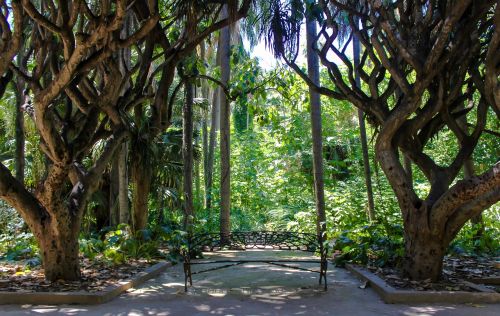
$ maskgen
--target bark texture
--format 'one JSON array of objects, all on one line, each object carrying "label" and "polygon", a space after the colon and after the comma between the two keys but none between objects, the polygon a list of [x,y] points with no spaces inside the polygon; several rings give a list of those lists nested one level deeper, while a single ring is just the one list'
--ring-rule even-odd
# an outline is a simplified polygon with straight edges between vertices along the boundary
[{"label": "bark texture", "polygon": [[124,142],[126,143],[122,144],[117,156],[118,156],[118,185],[119,189],[118,193],[119,219],[119,223],[123,223],[128,224],[130,220],[130,214],[129,199],[128,195],[129,189],[128,172],[129,174],[128,165],[128,142]]},{"label": "bark texture", "polygon": [[182,149],[183,163],[183,186],[184,208],[184,227],[186,231],[191,231],[192,220],[194,215],[193,204],[193,86],[189,79],[185,85],[185,100],[182,111],[183,127]]},{"label": "bark texture", "polygon": [[[364,114],[363,110],[358,109],[358,118],[360,133],[360,138],[362,151],[364,174],[366,189],[368,206],[367,215],[370,222],[375,222],[376,218],[374,201],[372,183],[370,163],[368,149],[367,138]],[[361,81],[358,69],[360,65],[360,59],[361,53],[360,48],[360,44],[359,40],[356,35],[353,35],[353,65],[355,69],[355,80],[357,88],[361,89]],[[359,24],[358,19],[354,20]]]},{"label": "bark texture", "polygon": [[210,130],[208,147],[207,164],[206,180],[205,184],[206,192],[206,196],[205,205],[206,209],[210,210],[212,206],[212,197],[214,162],[214,157],[217,143],[218,119],[220,111],[220,95],[219,88],[216,88],[213,93],[211,111]]},{"label": "bark texture", "polygon": [[[148,217],[148,205],[150,189],[152,177],[152,172],[151,165],[145,161],[144,154],[140,154],[132,161],[131,180],[133,189],[132,190],[132,230],[135,232],[146,228]],[[140,150],[138,147],[134,150]]]},{"label": "bark texture", "polygon": [[[221,140],[220,149],[221,162],[220,205],[220,228],[221,240],[224,243],[230,232],[230,200],[231,196],[230,179],[230,116],[231,118],[230,102],[227,96],[219,89],[220,93],[220,136]],[[226,27],[221,30],[220,37],[220,43],[221,73],[221,83],[228,87],[230,76],[230,40],[231,40],[229,27]],[[222,15],[224,16],[228,15],[228,8],[224,7]]]},{"label": "bark texture", "polygon": [[[322,130],[321,103],[320,94],[312,88],[309,89],[311,123],[313,147],[312,146],[313,158],[314,192],[315,196],[317,217],[316,221],[317,225],[317,233],[320,238],[320,242],[326,240],[326,218],[325,211],[324,188],[323,153]],[[320,85],[319,57],[315,52],[316,44],[315,40],[317,33],[316,21],[308,17],[306,24],[307,54],[308,76],[316,85]]]}]

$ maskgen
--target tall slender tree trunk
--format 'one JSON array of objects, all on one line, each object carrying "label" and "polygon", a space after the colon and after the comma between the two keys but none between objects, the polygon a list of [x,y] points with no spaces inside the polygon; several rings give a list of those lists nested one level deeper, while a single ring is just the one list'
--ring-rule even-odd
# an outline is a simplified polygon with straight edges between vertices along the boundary
[{"label": "tall slender tree trunk", "polygon": [[204,186],[204,190],[205,196],[202,202],[206,204],[207,187],[208,159],[208,122],[207,124],[208,116],[208,111],[204,110],[203,114],[202,131],[202,140],[203,162],[203,172]]},{"label": "tall slender tree trunk", "polygon": [[[19,76],[17,76],[14,85],[16,98],[15,123],[15,177],[20,183],[24,183],[25,161],[25,134],[24,111],[24,107],[28,100],[28,94],[26,82]],[[29,55],[23,42],[16,58],[19,69],[26,73],[27,62]]]},{"label": "tall slender tree trunk", "polygon": [[[201,161],[197,160],[193,162],[194,166],[194,180],[195,186],[194,201],[198,201],[196,203],[199,201],[202,201],[201,197],[201,185],[200,162]],[[195,138],[195,145],[197,148],[198,144],[198,140],[199,139]]]},{"label": "tall slender tree trunk", "polygon": [[[119,192],[118,197],[120,212],[120,223],[130,223],[130,211],[128,194],[129,188],[129,177],[128,158],[129,148],[128,141],[125,141],[121,146],[118,154],[119,156],[118,172],[119,176]],[[131,65],[132,54],[131,50],[128,46],[120,51],[123,62],[119,63],[120,71],[124,77]],[[121,31],[121,37],[124,38],[128,37],[132,32],[131,30],[133,22],[133,16],[129,13],[127,13],[125,22]],[[127,82],[125,89],[131,88]]]},{"label": "tall slender tree trunk", "polygon": [[212,102],[211,117],[210,121],[211,123],[210,128],[208,149],[207,158],[207,165],[205,185],[206,196],[205,199],[205,206],[207,210],[210,210],[212,206],[212,199],[213,177],[214,159],[217,140],[218,122],[218,117],[220,105],[220,101],[219,88],[216,88],[213,93]]},{"label": "tall slender tree trunk", "polygon": [[[214,160],[216,147],[217,143],[217,132],[219,128],[220,122],[220,114],[221,90],[218,86],[213,92],[212,97],[211,109],[210,126],[209,140],[207,158],[206,174],[205,187],[205,209],[210,210],[212,206],[212,202],[213,174]],[[219,35],[218,45],[216,55],[216,64],[220,66],[221,46],[221,38]]]},{"label": "tall slender tree trunk", "polygon": [[118,177],[119,189],[118,194],[119,216],[119,222],[122,223],[128,224],[130,220],[130,211],[128,193],[128,184],[129,186],[128,177],[128,142],[126,141],[121,145],[121,149],[118,153]]},{"label": "tall slender tree trunk", "polygon": [[[192,147],[192,162],[194,170],[193,169],[194,176],[193,174],[194,180],[194,188],[193,205],[196,201],[200,201],[201,186],[200,165],[200,159],[194,161],[194,152],[193,154],[194,149]],[[196,85],[191,84],[192,86],[192,91],[193,99],[191,102],[191,120],[192,130],[191,134],[192,136],[192,140],[196,149],[199,145],[199,135],[196,137],[194,137],[194,130],[198,127],[195,127],[195,123],[193,121],[193,110],[194,98],[198,98],[198,93],[199,91]]]},{"label": "tall slender tree trunk", "polygon": [[24,90],[25,87],[23,79],[18,78],[16,85],[16,100],[15,123],[15,176],[19,182],[24,183],[25,159],[25,132],[24,115],[24,111],[23,107],[26,102],[26,96]]},{"label": "tall slender tree trunk", "polygon": [[[314,185],[314,189],[316,205],[317,219],[317,232],[321,242],[326,240],[326,217],[325,212],[324,189],[323,155],[322,152],[323,147],[322,142],[322,129],[321,104],[320,95],[311,86],[309,89],[312,133],[313,148],[313,163]],[[316,43],[315,40],[317,32],[316,25],[316,21],[308,15],[306,25],[307,55],[308,75],[315,84],[319,86],[320,80],[320,76],[318,55],[315,52]]]},{"label": "tall slender tree trunk", "polygon": [[185,86],[185,101],[183,105],[182,115],[183,123],[183,143],[182,147],[183,165],[183,176],[184,214],[184,229],[189,232],[191,231],[191,226],[194,213],[193,208],[193,86],[189,79]]},{"label": "tall slender tree trunk", "polygon": [[119,196],[120,189],[119,178],[119,155],[116,153],[111,165],[111,169],[109,173],[109,181],[110,185],[108,202],[109,208],[110,226],[117,226],[120,222]]},{"label": "tall slender tree trunk", "polygon": [[[372,185],[371,174],[369,159],[367,140],[366,129],[363,111],[358,108],[358,117],[360,133],[360,138],[362,150],[365,183],[367,195],[368,205],[367,215],[370,222],[376,221],[375,209]],[[358,69],[360,62],[360,44],[359,40],[356,35],[353,35],[353,55],[355,71],[355,80],[357,88],[361,88],[361,84]]]},{"label": "tall slender tree trunk", "polygon": [[[202,128],[202,140],[203,162],[203,168],[204,190],[204,196],[201,202],[206,205],[208,189],[207,191],[208,162],[208,150],[209,152],[208,145],[209,140],[208,133],[208,107],[203,109]],[[209,98],[209,89],[207,84],[203,81],[201,89],[201,95],[203,99],[208,100]],[[206,49],[205,42],[203,42],[200,47],[201,52],[200,53],[201,60],[206,60]]]},{"label": "tall slender tree trunk", "polygon": [[[221,199],[220,206],[220,227],[221,241],[225,243],[230,233],[230,115],[230,103],[226,95],[219,88],[220,94],[220,119],[221,141],[220,147],[221,153],[221,172],[220,195]],[[230,78],[230,29],[229,26],[222,28],[220,35],[220,43],[221,73],[221,82],[227,86]],[[228,9],[226,4],[223,9],[223,18],[228,17]]]}]

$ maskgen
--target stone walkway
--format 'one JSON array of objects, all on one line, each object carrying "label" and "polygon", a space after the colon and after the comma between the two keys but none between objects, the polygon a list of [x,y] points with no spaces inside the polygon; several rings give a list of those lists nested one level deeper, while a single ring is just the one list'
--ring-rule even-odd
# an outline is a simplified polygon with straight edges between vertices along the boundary
[{"label": "stone walkway", "polygon": [[[318,285],[318,275],[313,273],[256,263],[244,265],[193,276],[194,285],[188,293],[184,293],[183,274],[181,265],[175,266],[160,276],[106,304],[89,306],[25,306],[5,305],[0,307],[0,316],[29,315],[103,315],[109,316],[161,315],[340,315],[356,316],[361,315],[451,315],[455,316],[468,315],[495,316],[500,315],[500,304],[486,305],[398,305],[384,304],[371,288],[359,289],[360,282],[344,269],[330,268],[328,273],[329,289],[326,293]],[[223,256],[247,256],[252,257],[269,255],[270,251],[248,252],[226,252]],[[280,256],[297,255],[280,252]]]}]

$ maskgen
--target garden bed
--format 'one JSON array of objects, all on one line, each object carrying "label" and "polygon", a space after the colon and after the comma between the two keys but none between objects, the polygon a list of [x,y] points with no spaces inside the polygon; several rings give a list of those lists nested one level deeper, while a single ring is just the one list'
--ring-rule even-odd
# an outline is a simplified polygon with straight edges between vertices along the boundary
[{"label": "garden bed", "polygon": [[171,265],[170,263],[131,259],[121,265],[111,265],[104,261],[91,261],[83,258],[81,265],[82,276],[80,281],[68,282],[60,280],[53,282],[45,281],[42,267],[36,267],[28,270],[22,267],[22,262],[12,263],[0,262],[0,304],[95,304],[107,302],[130,288],[138,285],[162,272]]},{"label": "garden bed", "polygon": [[117,265],[112,265],[105,261],[97,260],[81,259],[81,271],[82,275],[81,280],[73,282],[67,282],[60,280],[53,282],[45,280],[43,268],[40,266],[29,268],[24,266],[24,262],[0,262],[0,292],[16,292],[20,293],[37,292],[65,292],[78,291],[97,292],[130,278],[158,262],[153,261],[130,259],[125,263]]},{"label": "garden bed", "polygon": [[378,268],[369,266],[365,267],[347,264],[348,269],[374,288],[376,292],[380,294],[383,300],[388,303],[427,303],[440,302],[463,303],[500,303],[500,271],[496,265],[496,260],[488,258],[460,257],[462,258],[446,257],[443,266],[443,278],[438,282],[431,282],[430,280],[414,281],[401,277],[398,270],[390,268]]},{"label": "garden bed", "polygon": [[393,268],[380,268],[367,266],[367,269],[378,276],[394,288],[399,289],[409,289],[421,291],[457,291],[484,292],[489,290],[493,292],[500,292],[500,287],[495,281],[500,279],[500,269],[496,268],[494,259],[485,257],[481,258],[473,257],[445,257],[443,264],[443,272],[442,279],[438,282],[431,282],[430,280],[418,281],[411,281],[407,278],[400,277],[398,270]]}]

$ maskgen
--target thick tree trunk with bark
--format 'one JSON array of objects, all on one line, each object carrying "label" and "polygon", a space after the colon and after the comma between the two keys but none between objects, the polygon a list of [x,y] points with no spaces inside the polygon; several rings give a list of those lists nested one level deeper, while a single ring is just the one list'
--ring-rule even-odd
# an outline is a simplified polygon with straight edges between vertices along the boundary
[{"label": "thick tree trunk with bark", "polygon": [[[40,248],[46,279],[52,281],[61,280],[78,280],[80,276],[78,236],[83,215],[90,197],[97,188],[99,180],[114,152],[127,134],[123,130],[109,139],[100,157],[88,171],[77,168],[71,163],[65,164],[61,162],[53,163],[49,166],[47,176],[43,183],[34,194],[27,190],[22,183],[13,177],[10,172],[4,165],[0,163],[0,197],[17,210],[33,233]],[[69,186],[69,179],[74,186]]]},{"label": "thick tree trunk with bark", "polygon": [[427,232],[418,231],[418,227],[416,231],[405,234],[405,254],[403,268],[403,273],[407,276],[414,280],[421,280],[430,279],[434,281],[440,279],[442,268],[444,255],[448,244],[444,244],[441,236],[435,236]]},{"label": "thick tree trunk with bark", "polygon": [[57,221],[51,218],[44,223],[36,223],[41,226],[41,234],[36,236],[41,252],[43,266],[46,279],[52,281],[62,280],[69,281],[75,281],[80,279],[79,245],[78,240],[79,228],[73,224],[73,220],[65,221]]},{"label": "thick tree trunk with bark", "polygon": [[[132,208],[133,212],[132,217],[132,228],[134,232],[141,230],[146,228],[148,216],[148,204],[152,175],[150,168],[141,163],[142,159],[134,159],[131,163],[131,180],[133,188],[132,201]],[[134,150],[142,150],[138,148]]]},{"label": "thick tree trunk with bark", "polygon": [[[230,200],[231,196],[230,187],[230,119],[231,115],[230,107],[230,103],[226,95],[225,95],[220,88],[220,118],[221,142],[220,146],[221,154],[221,171],[220,196],[221,200],[220,205],[220,231],[222,242],[224,243],[230,232]],[[230,78],[230,31],[229,27],[226,27],[221,30],[220,37],[221,78],[221,82],[227,86]],[[227,5],[225,5],[222,14],[223,18],[228,16]]]},{"label": "thick tree trunk with bark", "polygon": [[388,142],[380,135],[377,140],[376,149],[377,157],[397,197],[403,216],[405,244],[405,254],[403,268],[403,273],[414,280],[421,280],[430,279],[434,281],[438,280],[441,275],[443,258],[449,244],[468,220],[477,215],[497,201],[500,195],[500,162],[496,163],[492,168],[481,175],[458,181],[448,189],[444,189],[446,178],[441,179],[432,184],[430,197],[425,200],[420,199],[413,191],[405,170],[399,159],[397,150]]}]

